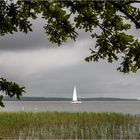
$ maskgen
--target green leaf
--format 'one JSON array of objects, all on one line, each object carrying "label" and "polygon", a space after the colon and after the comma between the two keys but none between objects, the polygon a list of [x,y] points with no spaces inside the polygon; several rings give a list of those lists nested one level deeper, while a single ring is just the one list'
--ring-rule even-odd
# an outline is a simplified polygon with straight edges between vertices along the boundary
[{"label": "green leaf", "polygon": [[1,94],[0,98],[0,102],[3,100],[3,96]]},{"label": "green leaf", "polygon": [[135,73],[137,72],[137,68],[135,66],[131,66],[131,70],[134,74]]},{"label": "green leaf", "polygon": [[86,57],[85,60],[87,62],[89,62],[89,57]]}]

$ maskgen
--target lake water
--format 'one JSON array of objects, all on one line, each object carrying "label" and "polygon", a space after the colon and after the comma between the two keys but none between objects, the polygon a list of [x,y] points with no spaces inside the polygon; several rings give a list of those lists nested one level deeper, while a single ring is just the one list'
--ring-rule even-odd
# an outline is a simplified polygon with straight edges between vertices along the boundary
[{"label": "lake water", "polygon": [[114,112],[121,113],[140,114],[140,101],[83,101],[82,104],[71,104],[71,102],[67,101],[6,101],[4,102],[6,107],[4,108],[0,108],[0,111],[6,111],[15,112],[19,111],[43,112],[51,111],[64,112]]}]

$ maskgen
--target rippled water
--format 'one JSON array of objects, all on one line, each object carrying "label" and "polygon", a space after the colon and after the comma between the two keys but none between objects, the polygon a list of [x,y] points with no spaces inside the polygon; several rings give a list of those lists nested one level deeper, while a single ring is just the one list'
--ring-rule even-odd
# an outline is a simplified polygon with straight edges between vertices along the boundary
[{"label": "rippled water", "polygon": [[6,101],[4,102],[6,107],[5,108],[1,108],[0,111],[9,111],[13,112],[18,111],[26,111],[39,112],[50,111],[67,112],[114,112],[127,113],[136,114],[140,114],[140,101],[83,101],[82,104],[71,104],[71,102],[67,101]]}]

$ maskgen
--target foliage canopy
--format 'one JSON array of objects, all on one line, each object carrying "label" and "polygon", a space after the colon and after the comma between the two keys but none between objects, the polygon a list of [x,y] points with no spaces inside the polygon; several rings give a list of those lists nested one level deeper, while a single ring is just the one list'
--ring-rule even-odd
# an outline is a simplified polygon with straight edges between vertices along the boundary
[{"label": "foliage canopy", "polygon": [[[0,1],[0,35],[3,36],[6,34],[20,31],[26,33],[33,30],[32,29],[31,19],[36,19],[39,14],[46,20],[46,24],[44,25],[44,29],[47,35],[50,42],[60,45],[65,42],[69,39],[76,40],[78,36],[78,31],[81,29],[85,31],[90,33],[91,37],[92,38],[96,39],[96,45],[90,49],[91,55],[84,59],[88,62],[93,61],[99,61],[99,59],[107,59],[110,63],[121,58],[122,62],[118,70],[125,73],[129,73],[130,71],[135,72],[140,68],[140,41],[131,34],[127,34],[130,29],[131,31],[133,24],[136,29],[140,29],[140,10],[136,4],[140,3],[140,0],[100,0],[102,1],[69,0],[61,1],[57,0],[37,1],[39,0],[19,1],[15,2],[11,0],[10,2],[2,0],[4,1]],[[95,32],[100,29],[100,32]],[[16,91],[17,95],[20,94]],[[21,89],[20,93],[23,91]]]}]

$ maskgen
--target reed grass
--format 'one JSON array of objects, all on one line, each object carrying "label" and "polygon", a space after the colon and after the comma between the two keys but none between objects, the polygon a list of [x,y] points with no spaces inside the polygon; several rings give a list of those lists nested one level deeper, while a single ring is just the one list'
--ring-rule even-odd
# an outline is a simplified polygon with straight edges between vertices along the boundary
[{"label": "reed grass", "polygon": [[128,115],[113,113],[78,113],[56,112],[41,112],[43,113],[19,112],[11,113],[1,112],[0,115],[0,138],[3,139],[140,139],[140,116],[138,115]]}]

